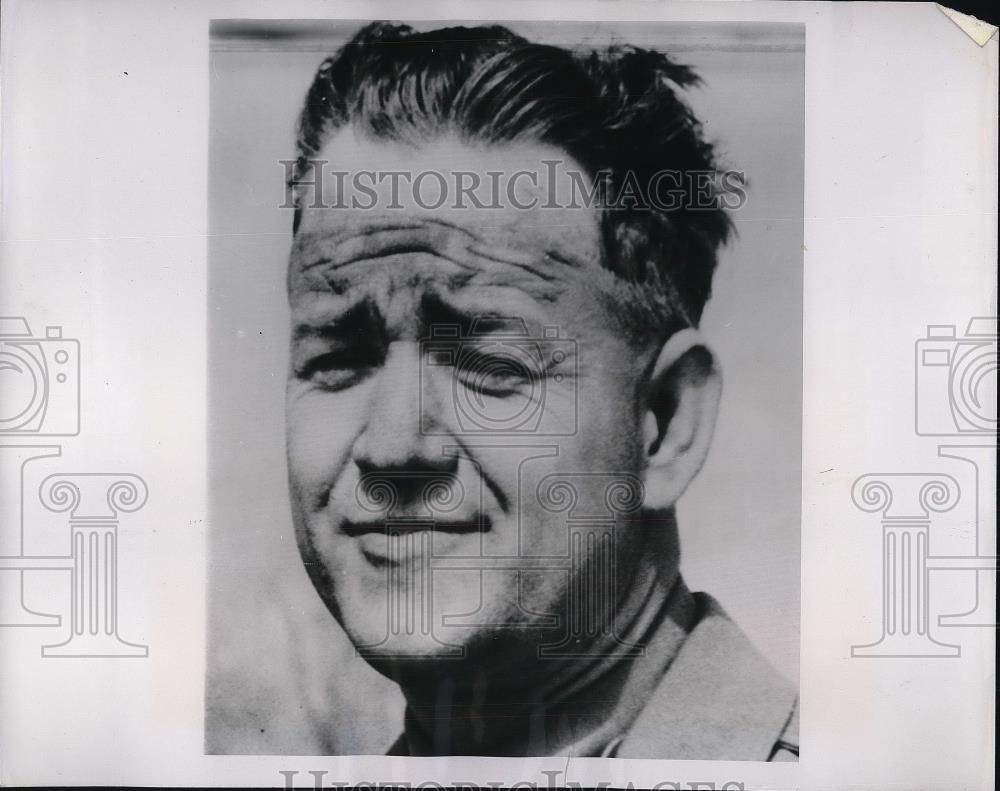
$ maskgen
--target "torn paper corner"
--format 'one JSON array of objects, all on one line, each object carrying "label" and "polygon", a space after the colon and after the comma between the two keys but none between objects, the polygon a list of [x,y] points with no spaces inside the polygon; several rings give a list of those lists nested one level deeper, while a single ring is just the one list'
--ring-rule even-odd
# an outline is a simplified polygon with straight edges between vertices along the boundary
[{"label": "torn paper corner", "polygon": [[937,3],[936,6],[974,41],[981,47],[985,45],[996,32],[998,28],[973,16],[962,13]]}]

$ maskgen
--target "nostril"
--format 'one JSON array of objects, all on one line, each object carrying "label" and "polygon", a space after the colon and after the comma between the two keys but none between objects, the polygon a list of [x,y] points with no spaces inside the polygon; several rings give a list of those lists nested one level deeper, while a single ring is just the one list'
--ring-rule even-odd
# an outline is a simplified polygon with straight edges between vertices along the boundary
[{"label": "nostril", "polygon": [[355,457],[355,463],[362,477],[369,476],[378,471],[378,467],[366,458],[361,458]]},{"label": "nostril", "polygon": [[443,504],[458,503],[464,496],[464,488],[458,478],[456,469],[446,468],[430,463],[428,459],[413,459],[408,464],[398,467],[378,466],[364,460],[358,460],[357,465],[361,474],[356,490],[357,503],[366,511],[402,512],[410,511],[423,514]]},{"label": "nostril", "polygon": [[444,454],[439,446],[437,456],[429,452],[425,454],[416,454],[405,458],[395,459],[389,457],[375,458],[368,454],[355,456],[355,463],[362,476],[384,473],[391,473],[399,477],[405,477],[408,473],[417,476],[429,473],[453,473],[457,471],[458,465],[458,456]]}]

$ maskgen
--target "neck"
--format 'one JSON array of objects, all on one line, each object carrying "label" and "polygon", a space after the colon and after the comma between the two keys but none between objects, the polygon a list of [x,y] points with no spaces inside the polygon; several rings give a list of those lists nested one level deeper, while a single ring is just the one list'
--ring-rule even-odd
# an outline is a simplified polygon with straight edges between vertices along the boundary
[{"label": "neck", "polygon": [[574,643],[570,650],[558,649],[532,672],[513,674],[478,669],[462,677],[444,676],[428,683],[402,684],[407,703],[405,731],[406,746],[411,755],[599,755],[630,726],[655,688],[693,625],[694,608],[691,596],[676,570],[676,560],[655,552],[643,552],[612,620],[613,627],[595,636],[582,650]]}]

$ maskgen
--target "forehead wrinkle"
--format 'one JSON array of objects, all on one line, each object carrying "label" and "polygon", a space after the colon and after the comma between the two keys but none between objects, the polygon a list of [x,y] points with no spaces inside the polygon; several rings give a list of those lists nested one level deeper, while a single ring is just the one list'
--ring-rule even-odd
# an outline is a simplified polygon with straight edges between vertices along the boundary
[{"label": "forehead wrinkle", "polygon": [[469,278],[449,290],[459,296],[462,292],[480,289],[515,289],[522,292],[534,300],[553,303],[567,290],[569,283],[562,278],[542,277],[527,273],[519,267],[496,266],[477,271]]},{"label": "forehead wrinkle", "polygon": [[338,289],[307,290],[301,293],[291,302],[296,336],[315,335],[310,329],[334,325],[348,313],[367,303],[372,313],[382,317],[388,326],[401,327],[418,318],[419,307],[427,296],[436,295],[443,300],[464,308],[471,315],[497,310],[517,313],[532,312],[531,304],[553,304],[568,291],[564,283],[545,281],[523,275],[512,277],[499,266],[487,270],[469,269],[457,272],[444,272],[440,267],[414,272],[374,264],[375,271],[364,272],[361,263],[344,268],[339,274],[344,275],[350,269],[366,275],[364,279],[342,284]]},{"label": "forehead wrinkle", "polygon": [[[328,213],[322,215],[323,219],[310,224],[316,227],[301,227],[295,232],[296,241],[304,246],[319,241],[364,235],[379,230],[397,230],[416,229],[424,226],[427,222],[422,218],[400,212],[386,213],[371,213],[367,212],[353,213],[349,210],[337,208],[332,210],[328,208],[321,210]],[[318,213],[313,209],[312,214]]]},{"label": "forehead wrinkle", "polygon": [[331,265],[317,266],[293,276],[291,289],[295,293],[306,291],[331,293],[337,295],[342,295],[359,290],[376,291],[380,289],[390,295],[403,288],[415,289],[425,285],[439,284],[449,288],[459,287],[470,280],[476,273],[476,268],[468,264],[448,260],[426,253],[397,253],[374,259],[361,260],[338,266]]},{"label": "forehead wrinkle", "polygon": [[327,260],[344,263],[367,257],[366,251],[376,252],[381,248],[389,248],[404,241],[444,252],[450,247],[472,244],[476,241],[478,226],[470,229],[442,218],[399,213],[359,214],[339,210],[325,216],[333,219],[322,223],[315,229],[301,229],[296,232],[292,247],[292,259],[304,267]]},{"label": "forehead wrinkle", "polygon": [[[493,261],[482,267],[465,267],[457,271],[447,263],[429,256],[420,256],[429,264],[410,272],[388,259],[371,262],[355,262],[330,276],[341,281],[337,291],[323,286],[301,292],[292,299],[294,326],[332,326],[346,313],[366,302],[394,333],[420,322],[421,306],[426,296],[435,294],[470,315],[493,312],[533,315],[537,321],[547,315],[573,326],[599,323],[595,310],[606,318],[615,318],[619,296],[618,279],[610,270],[601,269],[597,274],[572,267],[560,267],[558,278],[540,279],[507,262]],[[565,305],[554,314],[537,313],[531,309],[531,304]],[[520,302],[521,295],[530,302]]]},{"label": "forehead wrinkle", "polygon": [[558,265],[585,267],[595,255],[587,235],[558,223],[542,226],[535,223],[520,223],[513,227],[480,222],[470,229],[436,217],[401,218],[396,216],[359,217],[337,212],[337,224],[327,223],[317,230],[299,230],[294,241],[290,258],[290,272],[305,272],[315,267],[331,270],[353,263],[387,256],[399,252],[425,252],[462,264],[483,258],[522,267],[535,276],[545,279],[551,278],[549,270]]},{"label": "forehead wrinkle", "polygon": [[585,278],[585,273],[577,267],[551,255],[541,257],[492,248],[479,247],[462,261],[423,252],[393,253],[378,258],[357,260],[339,266],[331,262],[317,262],[309,268],[294,270],[290,273],[289,288],[291,294],[305,291],[324,292],[340,295],[362,288],[377,288],[379,283],[390,294],[400,288],[439,287],[449,291],[457,291],[472,287],[512,287],[523,291],[534,298],[552,302],[574,282]]},{"label": "forehead wrinkle", "polygon": [[434,254],[458,262],[463,259],[472,239],[464,231],[439,224],[423,224],[386,227],[368,227],[357,232],[318,236],[308,242],[294,257],[303,271],[319,264],[335,268],[404,252],[422,252]]},{"label": "forehead wrinkle", "polygon": [[391,256],[377,261],[357,262],[329,272],[314,271],[309,279],[316,281],[309,290],[315,292],[328,292],[335,295],[349,295],[356,292],[380,293],[389,299],[400,290],[421,291],[436,290],[457,294],[470,291],[489,289],[515,289],[538,301],[554,302],[582,278],[582,273],[572,270],[561,271],[543,276],[533,267],[481,259],[475,264],[454,265],[446,261],[439,262],[428,256],[421,256],[417,262],[409,255],[407,265]]}]

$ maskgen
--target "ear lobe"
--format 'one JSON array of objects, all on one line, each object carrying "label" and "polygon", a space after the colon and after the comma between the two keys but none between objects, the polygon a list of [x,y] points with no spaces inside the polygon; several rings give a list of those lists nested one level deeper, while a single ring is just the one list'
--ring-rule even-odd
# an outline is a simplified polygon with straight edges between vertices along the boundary
[{"label": "ear lobe", "polygon": [[644,420],[644,439],[648,455],[645,477],[647,507],[657,509],[672,507],[701,468],[706,457],[714,429],[721,393],[722,381],[715,357],[697,330],[689,328],[676,333],[664,344],[649,376],[645,401],[647,410]]}]

